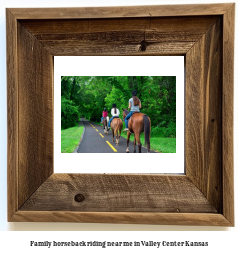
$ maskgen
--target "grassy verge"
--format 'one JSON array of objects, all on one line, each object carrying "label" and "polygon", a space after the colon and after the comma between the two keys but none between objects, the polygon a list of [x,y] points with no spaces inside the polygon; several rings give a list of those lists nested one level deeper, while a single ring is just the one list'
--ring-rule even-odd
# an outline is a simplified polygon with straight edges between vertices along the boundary
[{"label": "grassy verge", "polygon": [[[156,137],[151,137],[150,139],[150,143],[151,149],[160,153],[176,153],[176,138],[172,138]],[[145,143],[144,138],[144,133],[142,133],[140,137],[142,145],[144,146]],[[126,132],[122,132],[121,135],[122,137],[127,138],[127,134]],[[134,139],[133,135],[131,135],[130,140],[131,141],[135,140]],[[123,129],[125,128],[125,124],[123,121]],[[102,126],[102,124],[94,122],[97,124],[98,124]]]},{"label": "grassy verge", "polygon": [[166,153],[176,153],[176,138],[169,138],[155,137],[151,137],[150,144],[151,142],[151,149],[157,151],[157,152]]},{"label": "grassy verge", "polygon": [[75,149],[79,143],[80,140],[83,133],[84,127],[85,126],[79,126],[81,127],[75,126],[77,127],[72,127],[67,129],[61,130],[61,153],[72,153]]},{"label": "grassy verge", "polygon": [[[150,140],[150,144],[151,150],[153,150],[160,153],[176,153],[176,138],[172,138],[156,137],[151,137]],[[145,146],[144,132],[140,135],[140,139],[143,146]],[[126,132],[122,132],[121,136],[125,138],[127,138],[127,136]],[[131,135],[130,140],[131,141],[135,140],[134,139],[134,135]]]}]

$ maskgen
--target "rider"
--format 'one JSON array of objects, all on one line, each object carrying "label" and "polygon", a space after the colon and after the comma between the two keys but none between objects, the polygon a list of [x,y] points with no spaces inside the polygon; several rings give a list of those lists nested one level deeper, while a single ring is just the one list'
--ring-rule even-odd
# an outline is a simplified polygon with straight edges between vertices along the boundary
[{"label": "rider", "polygon": [[129,99],[129,108],[130,112],[129,113],[125,118],[125,122],[126,128],[125,127],[124,131],[128,131],[129,130],[128,127],[128,123],[129,119],[135,111],[140,112],[141,105],[141,101],[140,100],[137,96],[137,92],[138,91],[134,90],[132,92],[132,98]]},{"label": "rider", "polygon": [[120,112],[119,109],[116,108],[116,104],[114,103],[113,103],[111,111],[112,118],[110,119],[108,125],[108,130],[110,128],[110,124],[114,117],[119,117]]},{"label": "rider", "polygon": [[108,113],[105,107],[104,110],[102,113],[101,124],[103,120],[103,118],[108,116]]}]

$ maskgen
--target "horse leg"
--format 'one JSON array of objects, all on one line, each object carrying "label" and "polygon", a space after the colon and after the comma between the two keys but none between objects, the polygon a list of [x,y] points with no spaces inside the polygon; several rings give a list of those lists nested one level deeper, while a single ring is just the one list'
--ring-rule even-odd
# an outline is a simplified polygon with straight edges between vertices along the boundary
[{"label": "horse leg", "polygon": [[117,136],[117,131],[115,129],[115,136],[116,142],[115,140],[116,145],[118,145],[117,141],[118,143]]},{"label": "horse leg", "polygon": [[127,131],[127,147],[126,152],[129,153],[129,143],[130,137],[130,133],[131,132]]},{"label": "horse leg", "polygon": [[117,146],[119,142],[118,141],[118,120],[116,120],[116,124],[114,125],[116,125],[115,130],[116,144]]},{"label": "horse leg", "polygon": [[136,139],[134,135],[134,153],[136,153]]},{"label": "horse leg", "polygon": [[117,145],[119,145],[119,137],[120,139],[119,133],[119,129],[117,132]]},{"label": "horse leg", "polygon": [[135,143],[137,141],[138,146],[139,150],[139,153],[141,153],[141,148],[140,135],[139,133],[135,133],[135,141],[136,139]]},{"label": "horse leg", "polygon": [[144,129],[145,139],[145,144],[147,144],[147,153],[151,152],[150,151],[150,139],[151,125],[150,118],[148,116],[144,115],[143,116]]},{"label": "horse leg", "polygon": [[119,128],[118,134],[119,132],[118,137],[119,135],[118,140],[118,144],[120,139],[122,129],[122,125],[120,125]]},{"label": "horse leg", "polygon": [[111,127],[113,139],[112,143],[113,141],[114,143],[114,131]]}]

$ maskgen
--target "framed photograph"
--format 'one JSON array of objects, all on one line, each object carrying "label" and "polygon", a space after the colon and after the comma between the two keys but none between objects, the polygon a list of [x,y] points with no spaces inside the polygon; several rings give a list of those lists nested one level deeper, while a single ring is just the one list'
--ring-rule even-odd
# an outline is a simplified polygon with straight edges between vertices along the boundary
[{"label": "framed photograph", "polygon": [[[54,173],[61,173],[147,173],[184,173],[184,56],[143,56],[143,58],[136,56],[93,56],[63,57],[54,57]],[[140,111],[150,117],[151,124],[150,137],[150,157],[147,153],[148,149],[144,141],[144,132],[140,132],[140,140],[142,145],[140,154],[134,154],[134,134],[130,135],[129,149],[130,156],[127,152],[127,134],[124,130],[125,124],[121,125],[119,144],[116,143],[116,135],[113,142],[112,129],[103,128],[100,124],[102,112],[106,107],[111,120],[111,107],[115,103],[119,111],[119,118],[124,122],[122,109],[128,108],[129,101],[133,89],[137,90],[142,106]],[[70,112],[81,115],[80,128],[74,118],[70,117]],[[148,167],[148,163],[153,166],[159,160],[162,167]],[[80,137],[78,133],[81,127],[82,138],[79,146]],[[135,148],[138,153],[138,143]],[[90,166],[85,162],[90,160]],[[119,160],[123,163],[114,163]],[[141,128],[139,124],[138,134]],[[74,134],[76,138],[72,141]]]},{"label": "framed photograph", "polygon": [[[234,32],[235,4],[172,5],[127,7],[70,8],[6,8],[7,39],[8,143],[8,222],[79,222],[102,223],[124,223],[178,225],[234,226],[233,143],[233,86],[234,64]],[[54,100],[55,86],[59,84],[54,81],[54,59],[61,56],[100,57],[119,57],[126,60],[127,57],[137,57],[142,66],[147,57],[174,56],[184,56],[184,121],[184,150],[180,156],[185,163],[173,165],[185,172],[170,174],[163,170],[167,163],[160,163],[159,157],[152,161],[148,160],[146,172],[138,171],[93,172],[89,170],[91,161],[96,160],[93,156],[82,163],[76,161],[78,169],[83,165],[85,169],[68,174],[71,169],[66,167],[65,173],[57,173],[55,151],[55,108]],[[156,62],[151,63],[149,69],[155,68]],[[138,154],[130,154],[136,161]],[[145,159],[156,154],[145,154]],[[140,163],[135,162],[134,166],[140,168]],[[118,161],[124,167],[123,160]]]}]

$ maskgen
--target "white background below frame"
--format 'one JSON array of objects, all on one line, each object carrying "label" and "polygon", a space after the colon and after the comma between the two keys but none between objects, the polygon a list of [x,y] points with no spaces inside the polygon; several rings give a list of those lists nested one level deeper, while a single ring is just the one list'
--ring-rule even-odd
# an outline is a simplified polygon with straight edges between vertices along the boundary
[{"label": "white background below frame", "polygon": [[[163,173],[167,174],[171,173],[176,174],[184,173],[184,80],[184,57],[182,56],[97,56],[60,56],[54,57],[54,173],[148,173],[159,174]],[[135,153],[126,154],[118,153],[61,153],[61,76],[176,76],[176,153]],[[132,135],[130,140],[133,140]],[[105,161],[107,166],[105,168]]]}]

